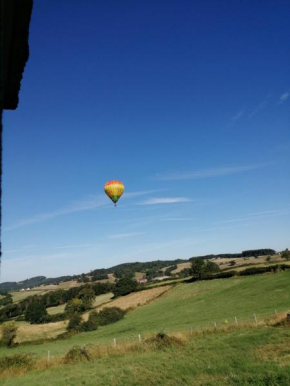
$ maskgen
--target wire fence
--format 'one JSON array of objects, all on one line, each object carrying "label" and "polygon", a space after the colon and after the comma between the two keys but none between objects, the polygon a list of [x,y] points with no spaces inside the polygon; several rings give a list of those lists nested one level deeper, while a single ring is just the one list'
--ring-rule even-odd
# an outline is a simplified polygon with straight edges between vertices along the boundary
[{"label": "wire fence", "polygon": [[159,333],[163,333],[169,335],[176,335],[180,334],[185,336],[189,336],[210,332],[231,330],[237,328],[242,328],[266,325],[272,323],[273,324],[286,317],[288,313],[290,316],[290,310],[281,310],[275,309],[272,314],[258,314],[254,312],[246,317],[242,318],[238,318],[237,316],[233,316],[229,319],[208,321],[204,323],[196,325],[193,323],[184,325],[177,328],[173,326],[169,327],[165,325],[150,331],[141,331],[136,333],[128,334],[124,336],[116,334],[113,338],[108,338],[105,342],[102,338],[101,342],[96,340],[91,342],[93,344],[99,344],[103,346],[110,346],[117,347],[123,344],[127,344],[142,343],[147,339]]}]

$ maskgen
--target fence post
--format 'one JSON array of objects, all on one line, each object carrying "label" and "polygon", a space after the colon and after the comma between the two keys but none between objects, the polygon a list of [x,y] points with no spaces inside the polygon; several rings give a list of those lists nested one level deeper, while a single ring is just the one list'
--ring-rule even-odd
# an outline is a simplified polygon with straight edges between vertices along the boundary
[{"label": "fence post", "polygon": [[113,341],[114,343],[114,347],[116,347],[116,339],[115,337]]},{"label": "fence post", "polygon": [[275,311],[276,317],[278,314],[276,308]]},{"label": "fence post", "polygon": [[192,336],[193,332],[193,328],[194,327],[190,326],[190,333]]},{"label": "fence post", "polygon": [[141,342],[141,335],[139,333],[138,337],[140,344]]},{"label": "fence post", "polygon": [[256,314],[254,314],[254,318],[256,323],[258,323],[257,319]]},{"label": "fence post", "polygon": [[47,355],[47,362],[51,361],[50,360],[50,350],[48,350]]},{"label": "fence post", "polygon": [[235,318],[235,322],[237,326],[238,325],[238,321],[236,316]]},{"label": "fence post", "polygon": [[215,330],[217,327],[217,325],[215,321],[214,324]]}]

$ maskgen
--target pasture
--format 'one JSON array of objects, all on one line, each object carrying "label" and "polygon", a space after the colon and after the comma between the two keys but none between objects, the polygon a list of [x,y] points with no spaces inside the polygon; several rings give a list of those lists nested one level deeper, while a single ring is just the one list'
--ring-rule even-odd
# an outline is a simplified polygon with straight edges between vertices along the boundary
[{"label": "pasture", "polygon": [[1,385],[6,386],[44,386],[53,384],[61,386],[70,385],[78,386],[83,385],[117,386],[158,385],[180,386],[205,385],[209,386],[224,385],[252,385],[261,386],[270,385],[285,386],[290,384],[289,348],[290,342],[290,330],[285,328],[269,327],[238,328],[231,331],[221,331],[189,336],[187,337],[184,345],[170,347],[159,350],[147,350],[142,347],[142,343],[134,349],[123,347],[112,348],[98,358],[73,364],[64,365],[59,361],[52,360],[50,367],[46,368],[45,362],[36,370],[20,376],[12,372],[7,374],[14,378],[1,379]]}]

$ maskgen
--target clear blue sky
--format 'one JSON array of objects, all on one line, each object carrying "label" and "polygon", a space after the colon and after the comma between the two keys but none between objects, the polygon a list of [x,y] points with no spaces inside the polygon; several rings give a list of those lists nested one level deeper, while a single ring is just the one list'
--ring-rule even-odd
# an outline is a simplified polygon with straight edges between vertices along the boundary
[{"label": "clear blue sky", "polygon": [[[238,252],[253,248],[272,248],[280,250],[290,247],[289,231],[290,219],[290,137],[289,18],[290,6],[288,1],[227,1],[205,0],[94,1],[43,0],[35,1],[30,28],[30,56],[22,82],[19,108],[15,111],[4,113],[3,214],[2,235],[3,249],[2,281],[23,279],[37,275],[54,276],[80,273],[125,262],[183,258],[212,253]],[[125,192],[116,209],[103,192],[104,182],[117,178],[125,184]]]}]

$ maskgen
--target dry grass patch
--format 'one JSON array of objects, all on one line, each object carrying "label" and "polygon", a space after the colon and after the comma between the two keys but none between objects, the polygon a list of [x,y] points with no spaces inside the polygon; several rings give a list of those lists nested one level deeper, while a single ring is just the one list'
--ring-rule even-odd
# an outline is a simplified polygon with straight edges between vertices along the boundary
[{"label": "dry grass patch", "polygon": [[17,323],[18,327],[16,341],[19,343],[28,341],[32,341],[40,339],[46,339],[53,338],[62,333],[66,330],[67,321],[59,321],[59,322],[44,324],[37,325],[33,325],[23,322]]},{"label": "dry grass patch", "polygon": [[[239,258],[217,258],[210,260],[212,261],[219,265],[219,266],[221,270],[231,268],[236,270],[237,267],[239,267],[243,265],[249,264],[250,267],[254,267],[253,263],[255,266],[268,265],[280,263],[284,262],[280,255],[274,255],[270,257],[272,258],[270,263],[266,262],[267,256],[258,256],[257,258],[253,257]],[[229,263],[234,260],[236,263],[234,266],[230,267]],[[242,270],[246,268],[247,267],[244,267],[240,269],[238,268],[237,270]]]},{"label": "dry grass patch", "polygon": [[111,273],[109,274],[108,275],[109,279],[105,280],[108,281],[111,283],[114,283],[116,280],[115,276],[113,276],[115,275]]},{"label": "dry grass patch", "polygon": [[14,303],[18,302],[30,296],[37,295],[42,295],[47,291],[42,290],[38,290],[34,289],[33,290],[25,291],[17,292],[19,291],[11,292],[11,293],[13,300]]},{"label": "dry grass patch", "polygon": [[279,343],[267,344],[254,350],[254,354],[257,360],[260,361],[265,361],[263,362],[271,361],[277,363],[282,366],[289,366],[290,360],[290,352],[289,341],[281,343]]},{"label": "dry grass patch", "polygon": [[[169,290],[172,286],[166,286],[135,292],[123,297],[120,297],[110,302],[110,307],[118,307],[122,309],[122,310],[133,309],[139,306],[147,304],[151,301],[160,296]],[[98,306],[98,311],[102,309],[108,305],[105,304],[99,307]]]},{"label": "dry grass patch", "polygon": [[[176,274],[180,272],[184,269],[189,268],[191,267],[191,263],[189,262],[185,263],[183,263],[177,264],[177,269],[173,270],[172,273],[172,274]],[[163,269],[166,270],[166,269],[167,268]]]},{"label": "dry grass patch", "polygon": [[55,290],[62,289],[66,290],[74,287],[78,287],[84,284],[85,283],[79,283],[76,281],[68,281],[66,282],[62,282],[58,284],[44,285],[37,287],[34,288],[34,290],[50,291]]}]

